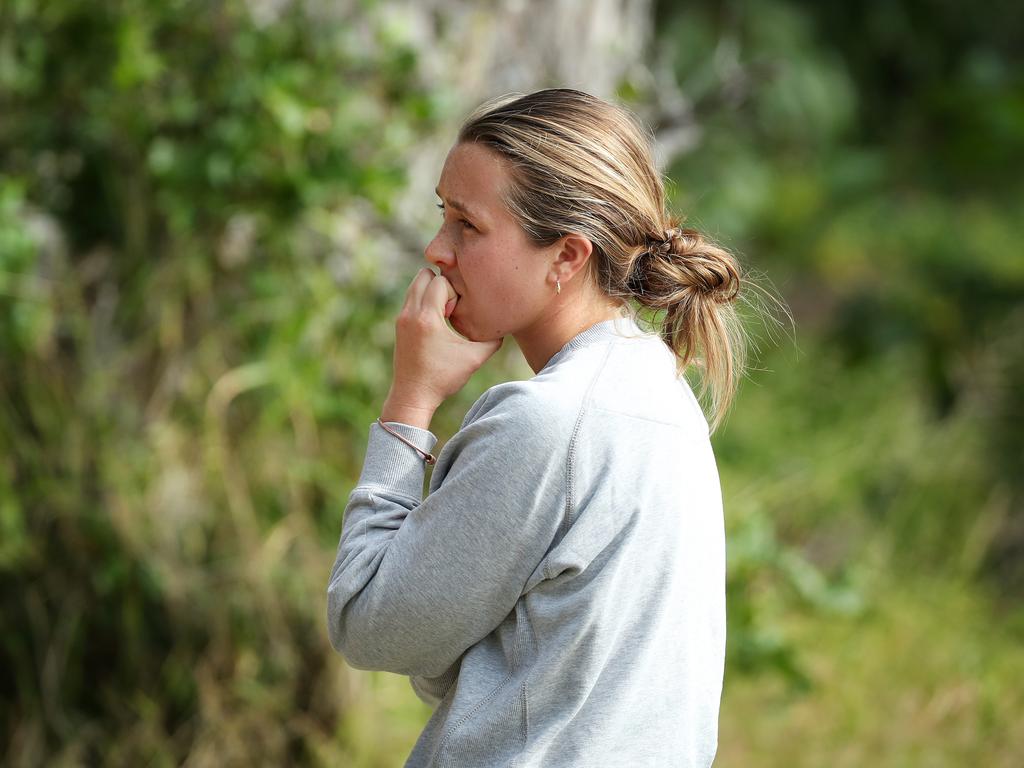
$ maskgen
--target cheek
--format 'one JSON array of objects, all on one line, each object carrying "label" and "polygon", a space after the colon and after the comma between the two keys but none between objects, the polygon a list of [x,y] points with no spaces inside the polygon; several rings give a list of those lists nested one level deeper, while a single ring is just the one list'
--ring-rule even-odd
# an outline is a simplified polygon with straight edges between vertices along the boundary
[{"label": "cheek", "polygon": [[535,298],[536,285],[524,263],[522,254],[517,251],[516,244],[500,240],[477,240],[464,237],[458,257],[459,269],[467,290],[468,297],[475,297],[482,311],[503,314],[520,309]]},{"label": "cheek", "polygon": [[478,301],[490,305],[489,307],[480,307],[486,310],[502,311],[509,302],[514,302],[521,295],[520,274],[510,265],[501,263],[502,256],[499,251],[485,254],[480,254],[482,258],[467,265],[464,271],[470,289],[476,288]]}]

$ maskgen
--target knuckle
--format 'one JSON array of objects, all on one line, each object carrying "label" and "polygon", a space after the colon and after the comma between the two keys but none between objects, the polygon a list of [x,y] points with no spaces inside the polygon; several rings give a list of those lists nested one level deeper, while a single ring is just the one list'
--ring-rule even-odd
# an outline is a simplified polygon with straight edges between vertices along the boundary
[{"label": "knuckle", "polygon": [[402,328],[417,331],[428,329],[431,324],[429,316],[417,310],[403,309],[396,318],[396,325]]}]

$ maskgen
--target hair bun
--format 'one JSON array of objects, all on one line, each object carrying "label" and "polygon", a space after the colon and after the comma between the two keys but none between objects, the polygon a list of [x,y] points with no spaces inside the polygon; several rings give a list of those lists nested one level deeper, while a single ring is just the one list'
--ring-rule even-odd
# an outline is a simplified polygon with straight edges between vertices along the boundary
[{"label": "hair bun", "polygon": [[645,249],[636,260],[633,280],[644,283],[650,288],[652,283],[670,286],[673,282],[719,303],[726,303],[735,299],[740,289],[740,269],[733,256],[728,252],[708,240],[694,228],[674,226],[663,230],[662,238],[649,240]]}]

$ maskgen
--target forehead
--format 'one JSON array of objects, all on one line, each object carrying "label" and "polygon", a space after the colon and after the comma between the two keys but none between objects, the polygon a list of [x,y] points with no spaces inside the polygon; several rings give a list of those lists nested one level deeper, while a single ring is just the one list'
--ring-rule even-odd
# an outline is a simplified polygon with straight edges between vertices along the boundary
[{"label": "forehead", "polygon": [[470,212],[492,220],[505,218],[506,210],[501,196],[508,179],[508,172],[503,158],[492,150],[474,143],[460,143],[453,147],[445,160],[437,190],[444,200],[455,207],[458,202]]}]

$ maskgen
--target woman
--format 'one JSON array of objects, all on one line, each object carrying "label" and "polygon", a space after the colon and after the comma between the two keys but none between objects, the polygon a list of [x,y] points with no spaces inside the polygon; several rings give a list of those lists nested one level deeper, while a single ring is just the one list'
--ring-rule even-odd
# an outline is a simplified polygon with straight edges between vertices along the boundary
[{"label": "woman", "polygon": [[[436,707],[406,766],[709,766],[715,755],[725,647],[725,542],[719,478],[709,437],[731,401],[743,364],[743,336],[735,308],[742,276],[735,258],[666,214],[662,181],[651,160],[650,137],[630,112],[577,90],[551,89],[485,104],[465,122],[440,174],[443,224],[424,254],[440,273],[423,268],[412,281],[396,323],[393,385],[370,435],[362,474],[347,503],[337,558],[327,587],[330,641],[352,667],[407,674],[418,697]],[[500,346],[512,334],[536,376],[491,387],[474,403],[458,431],[434,458],[430,417]],[[682,372],[698,361],[712,405],[711,427]],[[666,310],[657,333],[642,329],[640,311]],[[427,497],[421,493],[427,463],[434,465]]]}]

